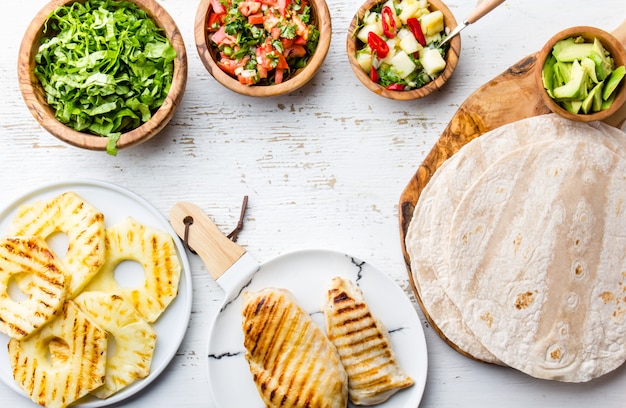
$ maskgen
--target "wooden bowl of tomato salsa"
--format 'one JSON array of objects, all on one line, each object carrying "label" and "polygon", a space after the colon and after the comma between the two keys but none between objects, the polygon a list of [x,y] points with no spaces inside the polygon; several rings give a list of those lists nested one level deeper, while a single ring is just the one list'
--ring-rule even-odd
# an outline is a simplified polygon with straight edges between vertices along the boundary
[{"label": "wooden bowl of tomato salsa", "polygon": [[240,2],[235,13],[218,0],[201,0],[196,13],[194,32],[197,50],[201,60],[208,71],[221,85],[240,94],[258,97],[269,97],[287,94],[300,88],[312,79],[321,66],[329,49],[331,37],[331,17],[325,0],[248,0]]},{"label": "wooden bowl of tomato salsa", "polygon": [[[346,43],[346,50],[350,64],[357,78],[371,91],[386,98],[398,100],[412,100],[424,97],[441,88],[451,76],[457,65],[461,48],[461,43],[459,35],[451,39],[443,48],[445,67],[435,75],[428,77],[429,82],[413,81],[410,87],[399,81],[395,83],[380,69],[372,70],[370,66],[367,72],[357,57],[357,53],[368,46],[375,51],[380,47],[377,52],[386,51],[388,42],[401,39],[396,35],[402,35],[401,31],[410,33],[420,45],[420,50],[437,46],[422,25],[426,24],[422,17],[405,18],[401,19],[396,10],[382,6],[389,0],[367,0],[358,10],[351,22],[348,32]],[[429,12],[441,12],[443,16],[443,33],[441,40],[456,27],[457,23],[453,14],[441,0],[418,0],[406,1],[394,0],[394,3],[409,7],[418,4],[427,7]],[[367,25],[366,19],[368,11],[376,10],[381,16],[381,24],[386,23],[383,29],[375,35],[369,36],[363,42],[359,37],[359,31]],[[417,59],[419,52],[412,49],[410,53],[411,58]],[[373,59],[376,55],[372,52],[368,52]]]},{"label": "wooden bowl of tomato salsa", "polygon": [[[21,43],[18,61],[18,76],[21,92],[28,108],[43,128],[59,139],[71,145],[91,150],[103,150],[115,155],[118,149],[137,145],[150,139],[157,134],[169,123],[182,99],[187,81],[187,56],[182,36],[174,21],[164,8],[155,0],[130,0],[137,8],[145,13],[145,18],[153,21],[159,36],[166,38],[171,45],[168,56],[168,70],[173,62],[170,87],[161,85],[162,94],[155,98],[162,103],[145,104],[150,110],[150,116],[146,112],[139,122],[137,111],[133,111],[134,119],[125,123],[113,130],[116,140],[92,132],[87,129],[75,130],[76,121],[63,122],[56,118],[56,110],[48,102],[47,92],[35,73],[38,64],[36,60],[43,37],[53,37],[59,34],[50,29],[49,16],[61,7],[71,6],[75,3],[85,4],[87,0],[51,0],[35,16],[28,27]],[[142,90],[132,86],[127,86],[135,93],[128,92],[128,99],[123,91],[119,93],[125,100],[115,102],[120,110],[124,108],[121,104],[140,94]],[[111,120],[100,113],[94,113],[98,108],[89,107],[92,120]],[[112,72],[94,69],[89,71],[95,75],[107,75],[116,76]],[[143,83],[150,82],[154,76],[146,75]],[[173,47],[175,54],[170,53]],[[153,89],[157,86],[152,82]],[[69,70],[72,64],[67,64]]]}]

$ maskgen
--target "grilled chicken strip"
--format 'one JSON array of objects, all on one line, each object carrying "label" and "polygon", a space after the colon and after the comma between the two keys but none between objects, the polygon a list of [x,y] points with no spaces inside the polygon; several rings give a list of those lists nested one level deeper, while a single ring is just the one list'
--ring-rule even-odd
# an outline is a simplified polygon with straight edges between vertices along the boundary
[{"label": "grilled chicken strip", "polygon": [[413,379],[406,375],[397,363],[390,338],[386,329],[381,322],[372,315],[360,289],[353,281],[337,277],[332,280],[324,309],[326,319],[328,337],[336,347],[349,378],[349,398],[356,405],[374,405],[385,401],[400,389],[408,387],[414,383]]},{"label": "grilled chicken strip", "polygon": [[347,376],[335,348],[322,331],[312,320],[310,316],[297,305],[294,296],[286,289],[266,288],[254,293],[243,292],[243,322],[245,355],[259,393],[268,408],[278,407],[285,408],[297,407],[308,408],[345,408],[347,404]]}]

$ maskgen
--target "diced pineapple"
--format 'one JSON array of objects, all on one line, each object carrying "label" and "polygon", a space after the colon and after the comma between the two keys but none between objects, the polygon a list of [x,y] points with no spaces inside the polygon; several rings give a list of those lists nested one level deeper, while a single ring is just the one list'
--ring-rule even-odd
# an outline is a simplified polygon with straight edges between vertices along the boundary
[{"label": "diced pineapple", "polygon": [[443,13],[438,10],[429,13],[424,15],[420,17],[420,23],[425,36],[429,36],[434,35],[444,30],[444,22]]},{"label": "diced pineapple", "polygon": [[382,25],[377,23],[373,23],[375,24],[367,24],[360,29],[357,34],[357,37],[362,43],[367,44],[368,40],[367,40],[369,32],[373,32],[380,36],[383,34]]},{"label": "diced pineapple", "polygon": [[372,65],[372,55],[369,51],[365,52],[362,50],[356,53],[356,60],[357,62],[365,72],[369,72]]},{"label": "diced pineapple", "polygon": [[398,5],[398,7],[401,11],[398,16],[402,23],[406,24],[408,18],[415,17],[420,10],[428,7],[426,0],[402,0]]},{"label": "diced pineapple", "polygon": [[390,63],[394,72],[401,78],[404,79],[415,70],[416,66],[415,64],[407,54],[405,51],[399,50],[391,60]]},{"label": "diced pineapple", "polygon": [[437,32],[439,33],[433,34],[435,35],[425,36],[425,38],[426,44],[430,44],[439,41],[443,40],[442,39],[441,33]]},{"label": "diced pineapple", "polygon": [[445,61],[437,49],[425,48],[420,54],[420,61],[425,71],[429,76],[433,77],[440,73],[444,69],[446,65]]},{"label": "diced pineapple", "polygon": [[419,51],[422,47],[414,36],[408,30],[403,28],[399,31],[397,36],[400,40],[399,43],[399,47],[403,50],[408,54],[411,54]]},{"label": "diced pineapple", "polygon": [[380,13],[375,12],[367,10],[363,18],[363,25],[377,24],[380,20],[381,16]]}]

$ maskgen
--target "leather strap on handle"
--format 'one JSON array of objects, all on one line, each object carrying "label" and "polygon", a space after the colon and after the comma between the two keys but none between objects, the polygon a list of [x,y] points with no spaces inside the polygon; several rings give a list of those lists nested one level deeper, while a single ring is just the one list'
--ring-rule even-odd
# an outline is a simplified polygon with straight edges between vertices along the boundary
[{"label": "leather strap on handle", "polygon": [[212,277],[216,280],[220,277],[238,260],[247,252],[240,246],[224,235],[208,216],[197,205],[187,202],[179,202],[170,211],[170,223],[179,237],[184,240],[187,246],[200,256]]}]

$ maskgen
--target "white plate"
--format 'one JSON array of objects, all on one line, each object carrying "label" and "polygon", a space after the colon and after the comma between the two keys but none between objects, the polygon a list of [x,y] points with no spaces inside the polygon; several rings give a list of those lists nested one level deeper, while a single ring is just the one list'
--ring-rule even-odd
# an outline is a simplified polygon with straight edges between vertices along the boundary
[{"label": "white plate", "polygon": [[[324,250],[303,250],[283,255],[261,265],[256,271],[250,271],[250,280],[244,288],[252,291],[267,287],[284,287],[294,294],[300,306],[323,328],[324,317],[321,311],[332,277],[339,276],[351,279],[359,285],[373,314],[383,322],[390,334],[399,364],[415,381],[414,386],[400,391],[378,407],[384,408],[415,408],[420,404],[425,385],[427,372],[427,349],[423,330],[416,310],[406,295],[391,278],[369,264],[346,254]],[[209,381],[217,408],[245,407],[252,408],[264,406],[253,381],[244,353],[241,309],[242,303],[240,292],[235,299],[223,306],[212,326],[209,339],[208,358]]]},{"label": "white plate", "polygon": [[[148,376],[104,400],[88,397],[80,400],[73,406],[82,407],[101,407],[115,404],[136,394],[159,376],[174,356],[184,337],[190,317],[192,297],[191,275],[188,260],[183,246],[168,222],[153,206],[139,196],[121,187],[105,182],[94,180],[75,180],[43,186],[22,196],[0,212],[0,235],[5,234],[19,206],[30,202],[52,198],[67,191],[72,191],[76,193],[105,215],[105,226],[112,225],[129,215],[140,222],[166,231],[174,237],[183,270],[181,276],[178,295],[153,326],[157,334],[157,341],[150,372]],[[12,372],[6,351],[6,346],[9,340],[8,336],[0,333],[0,346],[3,350],[0,354],[0,380],[16,391],[26,396],[23,390],[13,379]],[[133,263],[121,263],[118,268],[134,268]],[[59,240],[67,238],[54,236],[49,244],[55,249],[55,239]],[[124,286],[127,282],[119,282]]]}]

